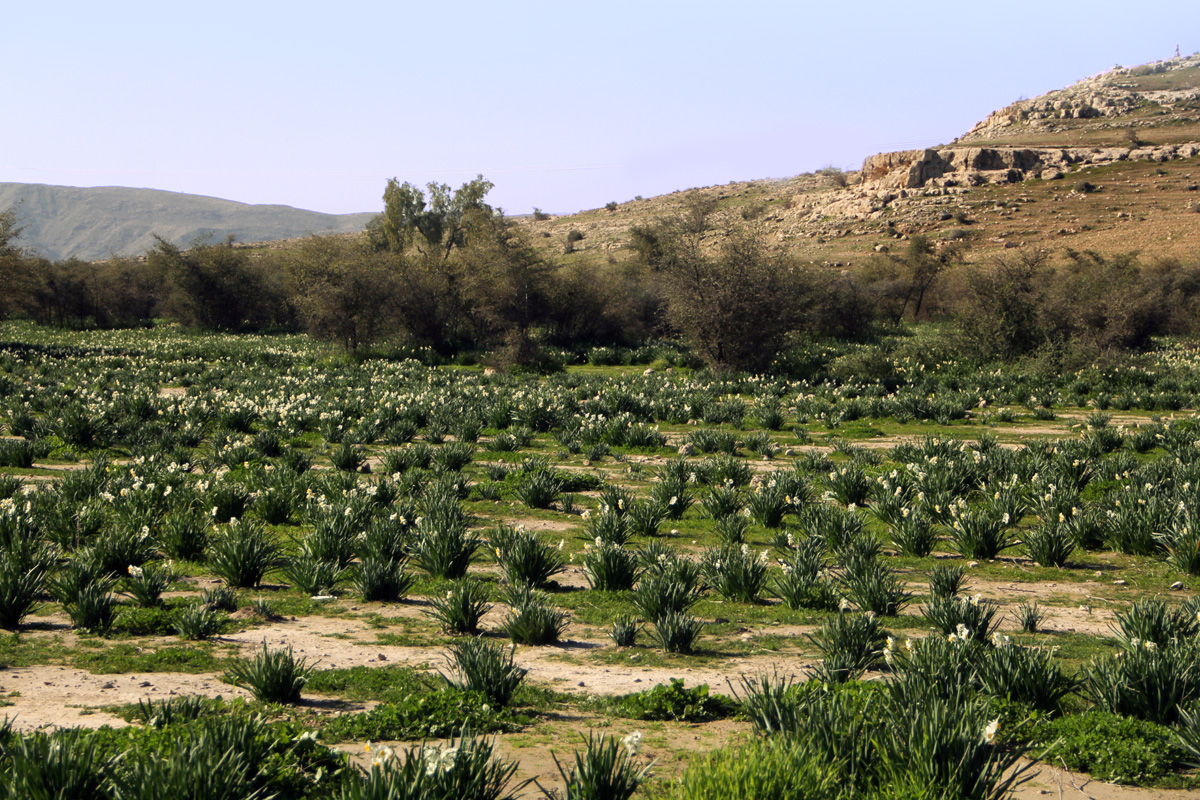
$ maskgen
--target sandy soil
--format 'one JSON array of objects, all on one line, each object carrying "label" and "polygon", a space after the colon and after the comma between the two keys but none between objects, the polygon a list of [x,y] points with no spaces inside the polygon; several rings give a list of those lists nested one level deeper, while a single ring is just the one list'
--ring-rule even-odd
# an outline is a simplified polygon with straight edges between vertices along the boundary
[{"label": "sandy soil", "polygon": [[240,689],[220,682],[215,676],[165,672],[140,674],[96,675],[79,669],[57,666],[38,666],[0,671],[0,691],[11,704],[3,711],[21,731],[66,727],[98,728],[105,725],[122,726],[127,723],[117,717],[91,708],[135,703],[146,698],[163,698],[175,695],[194,695],[234,697],[250,695]]}]

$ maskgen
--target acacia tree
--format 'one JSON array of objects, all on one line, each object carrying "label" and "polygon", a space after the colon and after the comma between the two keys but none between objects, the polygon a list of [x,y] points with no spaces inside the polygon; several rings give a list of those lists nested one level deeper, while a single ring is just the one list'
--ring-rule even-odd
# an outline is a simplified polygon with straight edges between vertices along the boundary
[{"label": "acacia tree", "polygon": [[31,271],[28,254],[16,243],[22,231],[15,207],[0,211],[0,319],[25,308],[31,288],[35,284]]},{"label": "acacia tree", "polygon": [[252,330],[286,321],[289,311],[282,289],[260,265],[252,264],[246,252],[234,248],[232,238],[218,244],[197,240],[186,250],[156,235],[156,243],[147,254],[147,267],[164,277],[170,288],[165,311],[182,324],[210,330]]},{"label": "acacia tree", "polygon": [[494,185],[480,176],[453,191],[446,184],[429,183],[424,192],[412,184],[390,179],[384,193],[385,210],[368,225],[369,240],[379,250],[389,253],[398,272],[402,273],[406,291],[399,304],[404,327],[414,339],[447,355],[471,342],[471,307],[461,251],[471,245],[473,238],[484,232],[497,214],[483,199]]},{"label": "acacia tree", "polygon": [[1039,309],[1043,300],[1039,284],[1045,269],[1045,255],[1039,252],[1021,251],[1011,256],[995,257],[990,269],[974,271],[969,280],[969,295],[956,320],[969,345],[980,355],[1008,359],[1031,352],[1045,341],[1044,332],[1038,322]]},{"label": "acacia tree", "polygon": [[384,192],[384,212],[369,224],[371,239],[378,248],[399,252],[414,246],[422,255],[437,256],[443,261],[449,258],[454,248],[465,244],[472,214],[493,215],[493,209],[482,200],[495,185],[480,176],[452,192],[449,185],[430,182],[426,188],[428,194],[409,182],[400,183],[394,178],[389,180]]},{"label": "acacia tree", "polygon": [[910,312],[913,319],[919,319],[929,292],[943,274],[952,267],[963,263],[966,247],[964,242],[953,242],[935,246],[927,237],[918,234],[911,237],[904,251],[897,255],[890,254],[876,259],[869,272],[883,313],[888,317],[893,325],[898,325]]},{"label": "acacia tree", "polygon": [[306,239],[296,251],[288,256],[287,265],[300,315],[310,335],[339,341],[347,350],[356,351],[360,346],[368,345],[395,330],[397,321],[397,301],[401,290],[398,272],[386,257],[356,242],[333,236],[311,236]]},{"label": "acacia tree", "polygon": [[762,232],[746,228],[716,229],[710,224],[714,207],[710,201],[692,199],[678,218],[636,233],[638,249],[660,281],[666,302],[666,319],[711,368],[719,370],[760,370],[767,367],[784,346],[786,337],[801,325],[812,294],[812,276],[784,255],[770,249]]}]

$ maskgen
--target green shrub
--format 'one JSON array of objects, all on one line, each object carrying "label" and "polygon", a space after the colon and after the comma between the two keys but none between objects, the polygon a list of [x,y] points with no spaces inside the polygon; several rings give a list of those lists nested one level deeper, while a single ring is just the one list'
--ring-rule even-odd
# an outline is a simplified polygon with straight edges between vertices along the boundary
[{"label": "green shrub", "polygon": [[460,740],[451,739],[443,746],[425,745],[410,749],[401,756],[388,748],[377,750],[370,770],[361,780],[351,782],[336,796],[338,800],[514,800],[529,781],[521,782],[509,788],[518,763],[498,758],[492,741],[464,734]]},{"label": "green shrub", "polygon": [[103,571],[112,576],[126,575],[129,567],[134,566],[140,567],[156,557],[154,544],[149,535],[148,529],[136,527],[132,524],[111,528],[101,533],[90,545],[92,556]]},{"label": "green shrub", "polygon": [[701,621],[682,612],[670,612],[661,615],[653,620],[652,637],[665,652],[672,653],[692,653],[695,641],[701,632],[703,625]]},{"label": "green shrub", "polygon": [[718,540],[722,546],[737,546],[742,545],[751,526],[751,520],[746,516],[740,514],[725,517],[715,520],[714,531]]},{"label": "green shrub", "polygon": [[965,582],[965,568],[960,565],[939,565],[934,566],[928,574],[930,595],[932,599],[945,598],[956,598],[963,589]]},{"label": "green shrub", "polygon": [[459,472],[473,460],[476,450],[474,444],[466,441],[447,442],[434,450],[431,457],[431,466],[437,473]]},{"label": "green shrub", "polygon": [[864,506],[873,491],[874,483],[861,468],[854,464],[850,464],[839,469],[833,470],[826,476],[826,484],[831,497],[844,506]]},{"label": "green shrub", "polygon": [[1005,644],[993,648],[981,662],[978,669],[978,681],[982,691],[992,696],[1023,704],[1044,712],[1053,713],[1059,711],[1065,698],[1079,687],[1081,681],[1073,674],[1069,674],[1055,661],[1051,650]]},{"label": "green shrub", "polygon": [[162,604],[161,595],[177,579],[177,575],[171,567],[163,565],[148,564],[144,567],[130,566],[125,581],[126,590],[135,601],[142,607],[154,607]]},{"label": "green shrub", "polygon": [[1076,542],[1067,528],[1057,523],[1048,523],[1028,531],[1024,534],[1024,544],[1029,557],[1038,564],[1045,567],[1063,567],[1076,549]]},{"label": "green shrub", "polygon": [[706,722],[731,716],[736,711],[736,703],[730,698],[720,695],[710,695],[708,685],[702,685],[686,688],[682,679],[673,678],[667,683],[658,685],[646,691],[630,694],[613,701],[611,705],[613,712],[620,716],[637,720],[656,721]]},{"label": "green shrub", "polygon": [[46,566],[39,564],[31,566],[22,563],[9,552],[5,551],[0,556],[0,627],[9,630],[15,630],[36,603],[44,588],[47,571]]},{"label": "green shrub", "polygon": [[337,562],[315,558],[302,553],[296,557],[286,560],[281,571],[286,579],[298,590],[310,596],[328,595],[333,592],[334,587],[345,571],[338,567]]},{"label": "green shrub", "polygon": [[202,717],[219,713],[223,706],[220,700],[210,700],[202,696],[190,695],[182,695],[159,699],[148,698],[139,701],[134,710],[132,718],[151,728],[160,728],[177,723],[194,721]]},{"label": "green shrub", "polygon": [[926,695],[920,703],[913,703],[906,693],[893,693],[880,711],[888,721],[878,741],[880,756],[878,784],[884,797],[924,798],[929,797],[959,798],[963,800],[987,800],[1009,796],[1011,789],[1025,780],[1032,764],[1020,764],[1024,749],[1020,746],[998,747],[994,742],[998,729],[998,721],[987,717],[988,709],[964,691],[949,691],[943,687]]},{"label": "green shrub", "polygon": [[1200,697],[1200,643],[1192,641],[1159,647],[1152,642],[1130,642],[1130,647],[1116,656],[1094,661],[1083,673],[1085,691],[1096,706],[1103,710],[1163,724],[1170,724],[1179,718],[1179,710]]},{"label": "green shrub", "polygon": [[637,500],[629,505],[625,515],[625,519],[631,534],[649,538],[659,535],[661,525],[668,515],[667,510],[660,504],[652,500]]},{"label": "green shrub", "polygon": [[981,599],[977,597],[968,598],[954,597],[935,597],[921,609],[923,615],[943,637],[953,635],[961,639],[969,639],[990,645],[993,634],[1000,622],[998,618],[999,607],[995,602]]},{"label": "green shrub", "polygon": [[232,613],[238,610],[239,604],[237,593],[229,586],[219,585],[202,590],[200,597],[201,604],[215,611],[224,611]]},{"label": "green shrub", "polygon": [[902,554],[920,558],[928,557],[940,538],[936,528],[931,520],[921,512],[914,512],[899,517],[890,525],[890,537],[893,544]]},{"label": "green shrub", "polygon": [[522,528],[513,529],[501,523],[491,535],[491,543],[505,579],[510,585],[544,588],[550,584],[551,578],[565,570],[565,564],[558,550],[542,542],[536,535]]},{"label": "green shrub", "polygon": [[361,561],[353,574],[353,585],[364,601],[398,602],[405,597],[414,580],[404,569],[407,562],[366,558]]},{"label": "green shrub", "polygon": [[633,603],[644,619],[656,623],[661,619],[672,614],[681,614],[691,609],[699,600],[697,590],[699,578],[698,574],[687,567],[669,567],[660,572],[645,572],[633,592]]},{"label": "green shrub", "polygon": [[1164,647],[1176,643],[1185,642],[1200,633],[1200,626],[1194,608],[1188,604],[1172,609],[1160,598],[1155,597],[1134,602],[1127,612],[1116,614],[1116,635],[1128,647],[1136,647],[1150,641],[1155,647]]},{"label": "green shrub", "polygon": [[483,542],[481,538],[467,528],[464,520],[446,520],[441,524],[427,518],[420,523],[413,550],[413,562],[432,576],[453,580],[462,578]]},{"label": "green shrub", "polygon": [[492,704],[484,694],[463,692],[450,687],[436,691],[412,692],[396,699],[383,702],[368,711],[335,716],[321,730],[322,737],[328,741],[363,740],[373,741],[435,739],[451,737],[466,727],[478,733],[508,732],[518,728],[517,718],[509,710]]},{"label": "green shrub", "polygon": [[789,558],[783,565],[781,573],[775,578],[772,591],[789,608],[795,610],[806,608],[821,610],[833,610],[837,608],[839,599],[833,583],[827,576],[824,555],[824,542],[818,536],[796,541],[790,535],[780,542],[789,550]]},{"label": "green shrub", "polygon": [[959,553],[966,558],[981,560],[992,560],[1002,551],[1016,543],[1016,537],[1012,530],[1008,528],[1009,521],[987,508],[976,508],[962,511],[956,506],[952,512],[953,518],[949,530],[949,535]]},{"label": "green shrub", "polygon": [[186,509],[177,509],[166,515],[156,532],[158,544],[165,553],[173,559],[182,560],[198,561],[202,559],[208,543],[208,528],[205,518],[198,511]]},{"label": "green shrub", "polygon": [[1182,765],[1185,755],[1176,737],[1169,728],[1152,722],[1125,717],[1103,711],[1089,711],[1084,713],[1068,715],[1035,728],[1032,743],[1038,746],[1033,751],[1042,761],[1076,771],[1089,773],[1093,779],[1120,784],[1152,785],[1161,781]]},{"label": "green shrub", "polygon": [[339,470],[352,473],[358,471],[366,461],[366,450],[360,446],[347,443],[343,443],[331,450],[329,455],[332,466]]},{"label": "green shrub", "polygon": [[631,647],[635,645],[637,636],[642,627],[641,623],[635,618],[625,615],[620,615],[614,621],[610,635],[615,645],[619,647]]},{"label": "green shrub", "polygon": [[912,596],[906,589],[906,585],[899,579],[897,572],[878,558],[849,560],[840,578],[840,582],[845,596],[855,603],[860,610],[886,616],[895,616],[906,606]]},{"label": "green shrub", "polygon": [[596,542],[597,546],[603,544],[622,546],[628,543],[632,537],[633,533],[626,516],[608,511],[604,511],[587,517],[587,537]]},{"label": "green shrub", "polygon": [[0,778],[0,795],[10,798],[110,798],[109,779],[119,761],[116,756],[105,756],[88,732],[67,730],[54,734],[37,733],[18,737],[5,745],[6,768]]},{"label": "green shrub", "polygon": [[116,603],[111,591],[113,584],[109,579],[98,578],[79,589],[73,600],[64,603],[64,607],[74,627],[97,633],[105,633],[111,628],[116,616]]},{"label": "green shrub", "polygon": [[10,467],[27,469],[32,466],[37,455],[35,446],[30,442],[20,439],[5,439],[0,441],[0,467]]},{"label": "green shrub", "polygon": [[711,518],[718,521],[737,514],[742,507],[742,494],[735,486],[718,486],[709,489],[707,493],[701,501],[707,515]]},{"label": "green shrub", "polygon": [[1046,612],[1039,608],[1036,599],[1032,603],[1027,600],[1020,604],[1013,613],[1017,619],[1017,624],[1021,626],[1021,633],[1037,633],[1039,627],[1046,618]]}]

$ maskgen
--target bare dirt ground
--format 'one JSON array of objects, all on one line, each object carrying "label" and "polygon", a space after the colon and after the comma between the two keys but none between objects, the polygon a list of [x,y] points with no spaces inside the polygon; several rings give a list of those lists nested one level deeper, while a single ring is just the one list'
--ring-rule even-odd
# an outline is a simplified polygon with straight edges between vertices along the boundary
[{"label": "bare dirt ground", "polygon": [[37,666],[0,671],[0,691],[11,705],[3,710],[18,730],[26,731],[51,728],[121,726],[127,723],[114,715],[93,709],[97,707],[131,704],[147,698],[159,699],[176,695],[193,695],[235,697],[250,697],[247,692],[219,681],[216,676],[161,672],[140,674],[96,675],[83,670],[59,666]]},{"label": "bare dirt ground", "polygon": [[[220,681],[218,676],[163,672],[115,675],[98,675],[65,666],[43,665],[0,671],[0,696],[9,694],[7,712],[22,730],[79,725],[93,727],[124,724],[118,717],[92,709],[175,695],[248,696],[244,691]],[[587,662],[588,655],[602,648],[615,649],[610,641],[590,635],[589,627],[572,624],[559,645],[516,648],[516,663],[529,671],[528,680],[565,692],[594,695],[621,695],[642,690],[682,677],[689,685],[708,684],[715,692],[730,693],[737,675],[770,672],[799,675],[812,661],[797,655],[782,653],[751,654],[722,660],[720,666],[643,666],[637,661],[645,657],[643,651],[629,651],[628,658],[619,663]],[[386,631],[361,620],[338,617],[309,616],[282,621],[217,638],[215,642],[238,644],[242,656],[249,657],[262,647],[292,647],[296,655],[323,669],[404,664],[444,671],[448,669],[445,646],[397,646],[378,643],[376,634]],[[59,625],[49,616],[31,636],[59,636],[69,646],[75,635],[66,629],[65,617]],[[387,606],[382,616],[394,619],[422,617],[422,607],[407,604]],[[798,636],[811,629],[798,626],[773,626],[768,631],[774,636]],[[495,628],[507,611],[497,606],[484,618],[484,627]],[[176,644],[172,638],[146,644]]]},{"label": "bare dirt ground", "polygon": [[1142,788],[1123,786],[1095,781],[1085,774],[1075,773],[1048,765],[1035,765],[1032,779],[1018,788],[1013,796],[1017,800],[1029,800],[1049,797],[1070,800],[1192,800],[1197,796],[1196,791]]}]

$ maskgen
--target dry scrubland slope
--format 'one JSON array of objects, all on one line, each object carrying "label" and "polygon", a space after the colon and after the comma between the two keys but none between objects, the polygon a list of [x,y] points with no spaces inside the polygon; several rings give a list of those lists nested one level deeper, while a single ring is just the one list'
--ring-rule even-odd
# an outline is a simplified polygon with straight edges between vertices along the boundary
[{"label": "dry scrubland slope", "polygon": [[[831,266],[854,265],[900,238],[919,233],[937,240],[969,235],[981,255],[1019,246],[1056,250],[1140,251],[1146,256],[1192,259],[1200,253],[1200,55],[1125,69],[1115,69],[1054,92],[997,110],[950,145],[868,157],[859,171],[847,174],[844,188],[832,176],[804,175],[786,179],[739,182],[692,190],[715,198],[731,221],[752,220],[802,256]],[[525,223],[546,249],[562,252],[571,229],[584,235],[567,259],[622,258],[628,229],[679,209],[688,191],[619,203],[614,210],[600,209]]]}]

